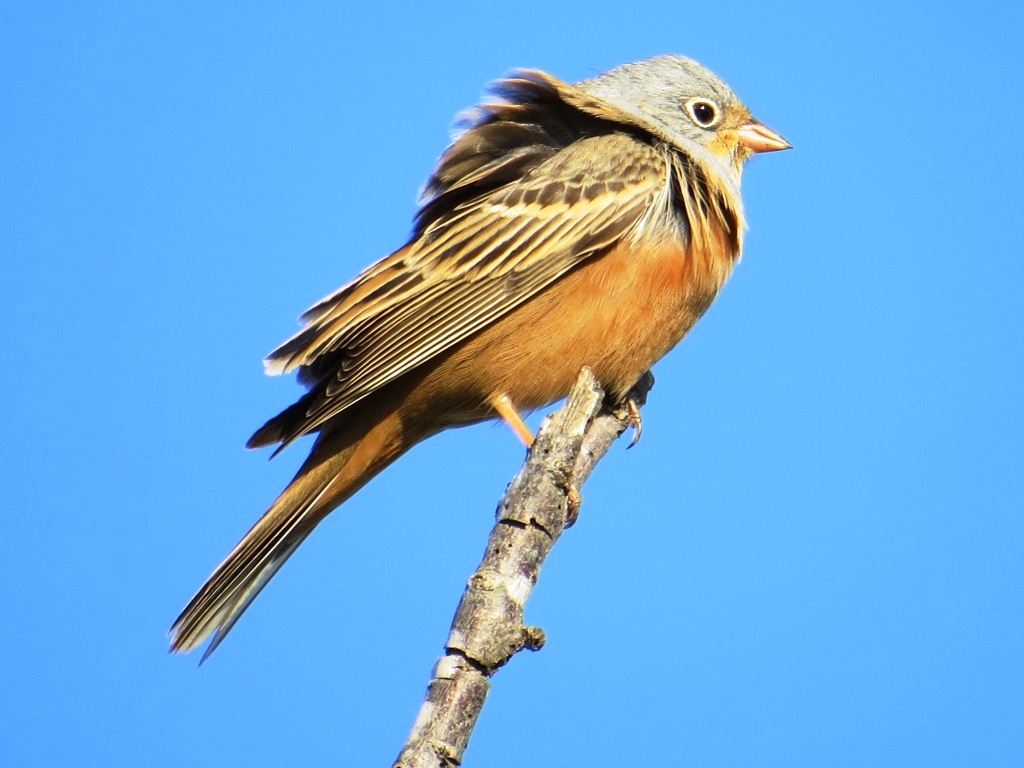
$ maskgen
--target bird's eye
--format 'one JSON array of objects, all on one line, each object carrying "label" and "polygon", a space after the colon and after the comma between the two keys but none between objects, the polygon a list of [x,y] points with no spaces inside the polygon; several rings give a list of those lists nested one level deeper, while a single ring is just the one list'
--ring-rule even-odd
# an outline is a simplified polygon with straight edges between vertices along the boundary
[{"label": "bird's eye", "polygon": [[686,102],[686,107],[691,117],[697,125],[703,128],[710,128],[718,122],[719,118],[719,113],[715,104],[707,99],[694,99]]}]

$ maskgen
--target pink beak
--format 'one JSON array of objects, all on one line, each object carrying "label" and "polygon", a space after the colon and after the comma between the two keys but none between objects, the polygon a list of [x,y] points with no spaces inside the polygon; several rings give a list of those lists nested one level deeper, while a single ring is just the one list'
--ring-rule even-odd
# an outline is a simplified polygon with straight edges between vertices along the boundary
[{"label": "pink beak", "polygon": [[737,130],[738,142],[756,153],[777,151],[791,148],[790,144],[777,133],[756,120],[752,119]]}]

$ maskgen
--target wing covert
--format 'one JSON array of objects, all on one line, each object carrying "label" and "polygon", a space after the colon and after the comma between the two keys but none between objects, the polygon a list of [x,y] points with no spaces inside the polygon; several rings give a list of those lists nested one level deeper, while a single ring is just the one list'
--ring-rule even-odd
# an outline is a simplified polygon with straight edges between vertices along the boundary
[{"label": "wing covert", "polygon": [[389,382],[429,360],[497,320],[583,262],[602,253],[647,220],[668,199],[669,163],[663,151],[624,133],[583,138],[555,154],[525,176],[483,197],[459,204],[448,214],[436,217],[409,245],[371,266],[345,287],[318,303],[303,316],[307,326],[268,357],[269,374],[300,370],[300,381],[311,387],[305,417],[282,436],[284,444],[323,425],[326,421]]}]

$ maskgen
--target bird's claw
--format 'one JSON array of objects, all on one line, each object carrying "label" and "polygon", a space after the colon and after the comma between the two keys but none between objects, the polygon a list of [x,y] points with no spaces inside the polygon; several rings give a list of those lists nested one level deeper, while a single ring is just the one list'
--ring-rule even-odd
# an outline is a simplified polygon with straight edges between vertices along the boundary
[{"label": "bird's claw", "polygon": [[573,526],[578,519],[580,509],[582,502],[582,497],[580,492],[575,484],[569,483],[566,489],[567,503],[565,529],[569,528]]},{"label": "bird's claw", "polygon": [[642,433],[642,422],[639,405],[632,397],[626,399],[625,405],[628,421],[633,429],[632,437],[627,449],[631,448],[638,443]]}]

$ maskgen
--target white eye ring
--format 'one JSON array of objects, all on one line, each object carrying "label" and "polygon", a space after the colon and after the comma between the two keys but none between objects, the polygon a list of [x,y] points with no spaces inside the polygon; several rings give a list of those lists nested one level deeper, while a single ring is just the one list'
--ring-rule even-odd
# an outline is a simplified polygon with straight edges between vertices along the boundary
[{"label": "white eye ring", "polygon": [[717,125],[721,118],[721,112],[715,102],[707,98],[701,97],[693,98],[685,102],[685,107],[689,116],[698,127],[708,129]]}]

